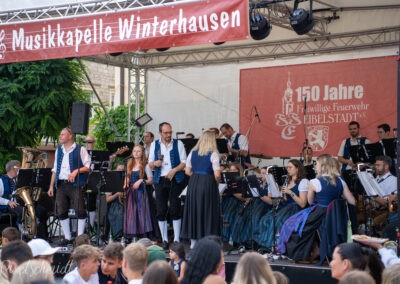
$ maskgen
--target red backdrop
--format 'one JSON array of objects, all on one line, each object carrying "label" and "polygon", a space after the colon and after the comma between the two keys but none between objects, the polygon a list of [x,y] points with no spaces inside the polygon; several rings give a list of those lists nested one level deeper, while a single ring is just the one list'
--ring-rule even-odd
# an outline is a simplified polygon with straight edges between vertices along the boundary
[{"label": "red backdrop", "polygon": [[348,136],[347,126],[350,121],[355,120],[361,124],[361,135],[366,136],[372,141],[378,141],[376,132],[378,124],[387,123],[396,129],[397,88],[396,57],[384,57],[286,66],[248,69],[241,70],[240,77],[240,132],[245,134],[255,113],[254,105],[257,109],[262,123],[255,122],[250,135],[250,147],[251,153],[260,153],[273,156],[298,156],[301,151],[305,139],[306,127],[308,134],[309,145],[316,151],[315,156],[324,153],[337,154],[341,141]]}]

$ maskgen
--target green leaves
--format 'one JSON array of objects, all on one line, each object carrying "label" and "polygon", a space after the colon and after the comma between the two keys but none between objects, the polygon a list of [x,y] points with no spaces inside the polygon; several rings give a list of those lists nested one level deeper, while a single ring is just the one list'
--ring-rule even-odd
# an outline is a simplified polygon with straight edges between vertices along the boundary
[{"label": "green leaves", "polygon": [[71,60],[53,60],[0,65],[0,172],[4,172],[4,165],[10,158],[19,158],[20,154],[16,147],[21,146],[36,147],[44,137],[54,141],[58,136],[61,129],[69,124],[70,111],[73,101],[88,101],[88,95],[81,88],[83,81],[83,75],[78,63]]}]

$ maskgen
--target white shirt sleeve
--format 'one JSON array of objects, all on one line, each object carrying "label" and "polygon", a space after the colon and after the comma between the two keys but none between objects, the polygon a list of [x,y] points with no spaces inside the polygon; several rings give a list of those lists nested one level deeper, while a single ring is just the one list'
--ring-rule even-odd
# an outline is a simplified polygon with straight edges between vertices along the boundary
[{"label": "white shirt sleeve", "polygon": [[298,189],[299,189],[299,192],[303,192],[308,191],[308,186],[309,180],[307,179],[302,179],[300,182]]},{"label": "white shirt sleeve", "polygon": [[192,168],[191,159],[192,155],[192,151],[191,151],[188,156],[186,160],[186,167],[191,168]]},{"label": "white shirt sleeve", "polygon": [[154,161],[155,157],[154,153],[155,147],[155,141],[153,141],[150,146],[148,161],[150,164],[150,162],[154,162],[155,160]]},{"label": "white shirt sleeve", "polygon": [[386,248],[382,248],[378,250],[379,255],[380,253],[382,263],[383,263],[385,268],[386,268],[394,264],[396,264],[400,263],[400,259],[397,256],[393,250]]},{"label": "white shirt sleeve", "polygon": [[[0,179],[0,196],[3,196],[4,192],[4,185],[2,179]],[[2,197],[0,197],[0,205],[8,205],[9,200]]]},{"label": "white shirt sleeve", "polygon": [[337,156],[342,156],[343,158],[344,153],[345,141],[347,140],[343,140],[339,149]]},{"label": "white shirt sleeve", "polygon": [[180,162],[185,164],[186,162],[186,150],[185,150],[183,142],[182,143],[179,139],[178,141],[178,147]]},{"label": "white shirt sleeve", "polygon": [[91,162],[91,158],[86,148],[85,147],[81,147],[80,154],[83,165],[84,166],[90,169]]},{"label": "white shirt sleeve", "polygon": [[[320,192],[321,190],[321,185],[320,181],[316,178],[314,180],[313,178],[310,182],[314,187],[316,191],[316,192]],[[342,184],[342,185],[344,189],[347,185],[345,181],[340,177],[339,178],[339,179]]]},{"label": "white shirt sleeve", "polygon": [[53,169],[52,167],[52,172],[56,173],[57,165],[58,149],[58,148],[57,146],[55,153],[54,160]]},{"label": "white shirt sleeve", "polygon": [[218,154],[219,153],[213,152],[211,155],[210,160],[212,164],[213,170],[216,171],[214,170],[219,170],[220,168],[220,158]]},{"label": "white shirt sleeve", "polygon": [[153,177],[153,174],[151,169],[149,165],[147,164],[146,163],[145,170],[145,171],[147,178]]},{"label": "white shirt sleeve", "polygon": [[238,140],[239,148],[242,150],[248,151],[248,140],[246,136],[244,135],[240,135]]}]

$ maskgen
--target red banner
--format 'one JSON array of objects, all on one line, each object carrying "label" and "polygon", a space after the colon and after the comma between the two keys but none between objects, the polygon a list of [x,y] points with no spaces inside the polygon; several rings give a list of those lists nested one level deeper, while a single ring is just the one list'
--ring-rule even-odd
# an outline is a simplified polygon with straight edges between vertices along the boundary
[{"label": "red banner", "polygon": [[240,131],[245,134],[255,113],[254,105],[257,109],[262,123],[255,122],[250,138],[250,147],[251,153],[260,153],[277,157],[282,156],[299,156],[307,132],[309,144],[317,154],[327,153],[337,155],[341,141],[349,136],[347,128],[348,123],[354,120],[359,122],[361,126],[360,134],[367,137],[374,142],[379,140],[376,133],[378,124],[387,123],[393,128],[397,128],[396,117],[397,69],[395,56],[320,63],[240,70]]},{"label": "red banner", "polygon": [[179,46],[185,46],[245,39],[248,35],[249,28],[248,17],[248,1],[236,0],[210,0],[204,1],[185,3],[152,8],[143,8],[126,12],[119,12],[103,14],[92,16],[83,16],[17,24],[0,25],[0,63],[4,63],[59,58],[75,57],[89,55]]}]

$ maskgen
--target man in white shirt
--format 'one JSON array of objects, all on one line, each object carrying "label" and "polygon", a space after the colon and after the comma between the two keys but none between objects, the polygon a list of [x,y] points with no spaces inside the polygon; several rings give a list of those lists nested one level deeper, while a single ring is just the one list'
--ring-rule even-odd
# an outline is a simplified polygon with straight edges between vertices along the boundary
[{"label": "man in white shirt", "polygon": [[137,243],[131,243],[124,249],[123,253],[122,270],[123,274],[127,277],[129,284],[141,284],[143,280],[143,274],[147,266],[148,252],[146,248],[143,244]]},{"label": "man in white shirt", "polygon": [[248,140],[246,136],[236,132],[229,123],[224,123],[220,128],[221,132],[227,141],[227,146],[229,153],[235,160],[240,159],[241,164],[245,169],[251,167],[252,167],[249,152],[249,145]]},{"label": "man in white shirt", "polygon": [[143,138],[143,142],[145,150],[146,157],[149,157],[150,149],[151,145],[154,140],[154,134],[152,132],[148,131],[144,133]]},{"label": "man in white shirt", "polygon": [[65,239],[60,245],[72,244],[72,242],[68,212],[70,208],[74,209],[78,220],[78,235],[84,234],[86,219],[86,212],[83,195],[81,187],[85,185],[87,181],[87,172],[89,171],[91,162],[90,157],[85,147],[78,145],[74,142],[74,136],[73,131],[69,128],[63,128],[59,136],[59,141],[61,145],[56,149],[55,156],[54,166],[52,170],[52,175],[48,195],[53,196],[56,190],[55,198],[56,206],[56,214],[60,219],[60,223],[63,230]]},{"label": "man in white shirt", "polygon": [[156,217],[158,221],[163,243],[163,248],[168,249],[167,214],[173,219],[174,242],[180,242],[181,218],[181,202],[179,196],[184,187],[184,169],[186,161],[186,152],[183,144],[180,140],[172,139],[172,126],[168,122],[164,122],[159,125],[159,133],[161,138],[155,141],[151,145],[149,155],[149,166],[154,172],[153,178],[155,187],[156,197]]}]

